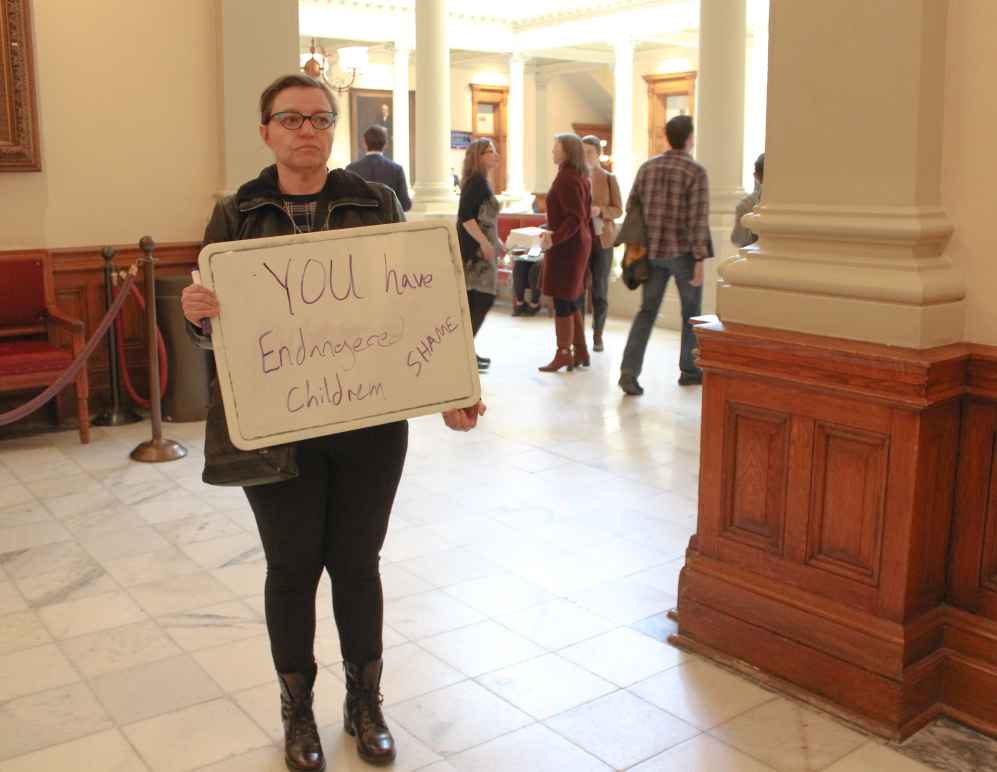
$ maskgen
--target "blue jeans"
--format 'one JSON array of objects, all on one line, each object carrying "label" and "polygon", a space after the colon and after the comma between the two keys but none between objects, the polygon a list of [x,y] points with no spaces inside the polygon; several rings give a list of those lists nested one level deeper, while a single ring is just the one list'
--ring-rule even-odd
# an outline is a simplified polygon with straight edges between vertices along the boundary
[{"label": "blue jeans", "polygon": [[646,347],[668,284],[669,278],[674,275],[681,302],[682,330],[679,364],[681,372],[688,375],[699,375],[699,369],[695,363],[693,353],[696,343],[690,320],[701,313],[702,297],[702,287],[694,287],[691,283],[694,272],[694,263],[691,255],[685,255],[668,260],[652,261],[650,278],[642,287],[642,305],[633,321],[626,345],[620,373],[636,377],[641,373]]}]

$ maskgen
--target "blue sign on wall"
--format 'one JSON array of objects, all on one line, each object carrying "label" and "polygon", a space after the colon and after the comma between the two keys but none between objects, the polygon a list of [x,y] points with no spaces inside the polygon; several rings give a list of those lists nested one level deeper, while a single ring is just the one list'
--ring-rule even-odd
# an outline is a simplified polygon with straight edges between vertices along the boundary
[{"label": "blue sign on wall", "polygon": [[463,131],[451,131],[451,148],[457,150],[466,149],[470,144],[472,140],[472,133]]}]

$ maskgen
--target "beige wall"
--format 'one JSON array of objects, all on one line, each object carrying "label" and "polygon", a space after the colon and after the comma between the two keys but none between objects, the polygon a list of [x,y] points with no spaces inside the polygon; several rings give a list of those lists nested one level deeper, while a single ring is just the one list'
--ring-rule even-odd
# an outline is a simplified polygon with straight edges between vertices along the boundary
[{"label": "beige wall", "polygon": [[959,0],[950,4],[948,24],[948,56],[945,104],[945,148],[943,156],[942,185],[943,204],[956,230],[947,250],[954,261],[964,269],[966,277],[966,340],[997,346],[997,303],[994,298],[997,287],[997,230],[994,226],[996,205],[993,193],[997,168],[997,144],[994,140],[994,122],[997,115],[997,91],[993,88],[992,77],[997,68],[997,49],[993,44],[993,32],[997,27],[997,4],[991,0]]},{"label": "beige wall", "polygon": [[43,172],[0,174],[0,249],[136,242],[145,233],[160,241],[199,240],[222,178],[218,4],[204,0],[178,0],[168,3],[150,0],[94,0],[84,3],[34,2],[33,9]]}]

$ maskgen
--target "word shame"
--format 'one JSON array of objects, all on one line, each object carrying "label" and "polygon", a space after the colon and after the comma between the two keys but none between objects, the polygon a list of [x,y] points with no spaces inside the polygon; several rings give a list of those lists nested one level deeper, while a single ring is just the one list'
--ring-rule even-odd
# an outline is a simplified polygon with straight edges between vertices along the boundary
[{"label": "word shame", "polygon": [[429,364],[436,349],[440,347],[446,337],[452,336],[459,329],[459,325],[455,322],[451,316],[447,316],[443,321],[435,326],[433,332],[420,338],[415,348],[408,352],[406,364],[409,368],[414,368],[416,377],[420,376],[424,366]]}]

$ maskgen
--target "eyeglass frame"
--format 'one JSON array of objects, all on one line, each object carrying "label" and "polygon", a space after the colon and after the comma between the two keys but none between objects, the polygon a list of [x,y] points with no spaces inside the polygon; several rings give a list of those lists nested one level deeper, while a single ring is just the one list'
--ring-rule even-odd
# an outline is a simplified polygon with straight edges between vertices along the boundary
[{"label": "eyeglass frame", "polygon": [[[268,123],[276,118],[281,127],[291,131],[298,131],[304,124],[306,119],[315,131],[326,131],[334,127],[338,121],[338,113],[333,111],[324,111],[306,115],[296,111],[280,111],[270,115],[267,122]],[[302,119],[300,124],[296,127],[292,128],[284,125],[280,120],[279,116],[297,116]],[[321,128],[315,125],[314,119],[320,116],[331,116],[331,122],[329,126]]]}]

